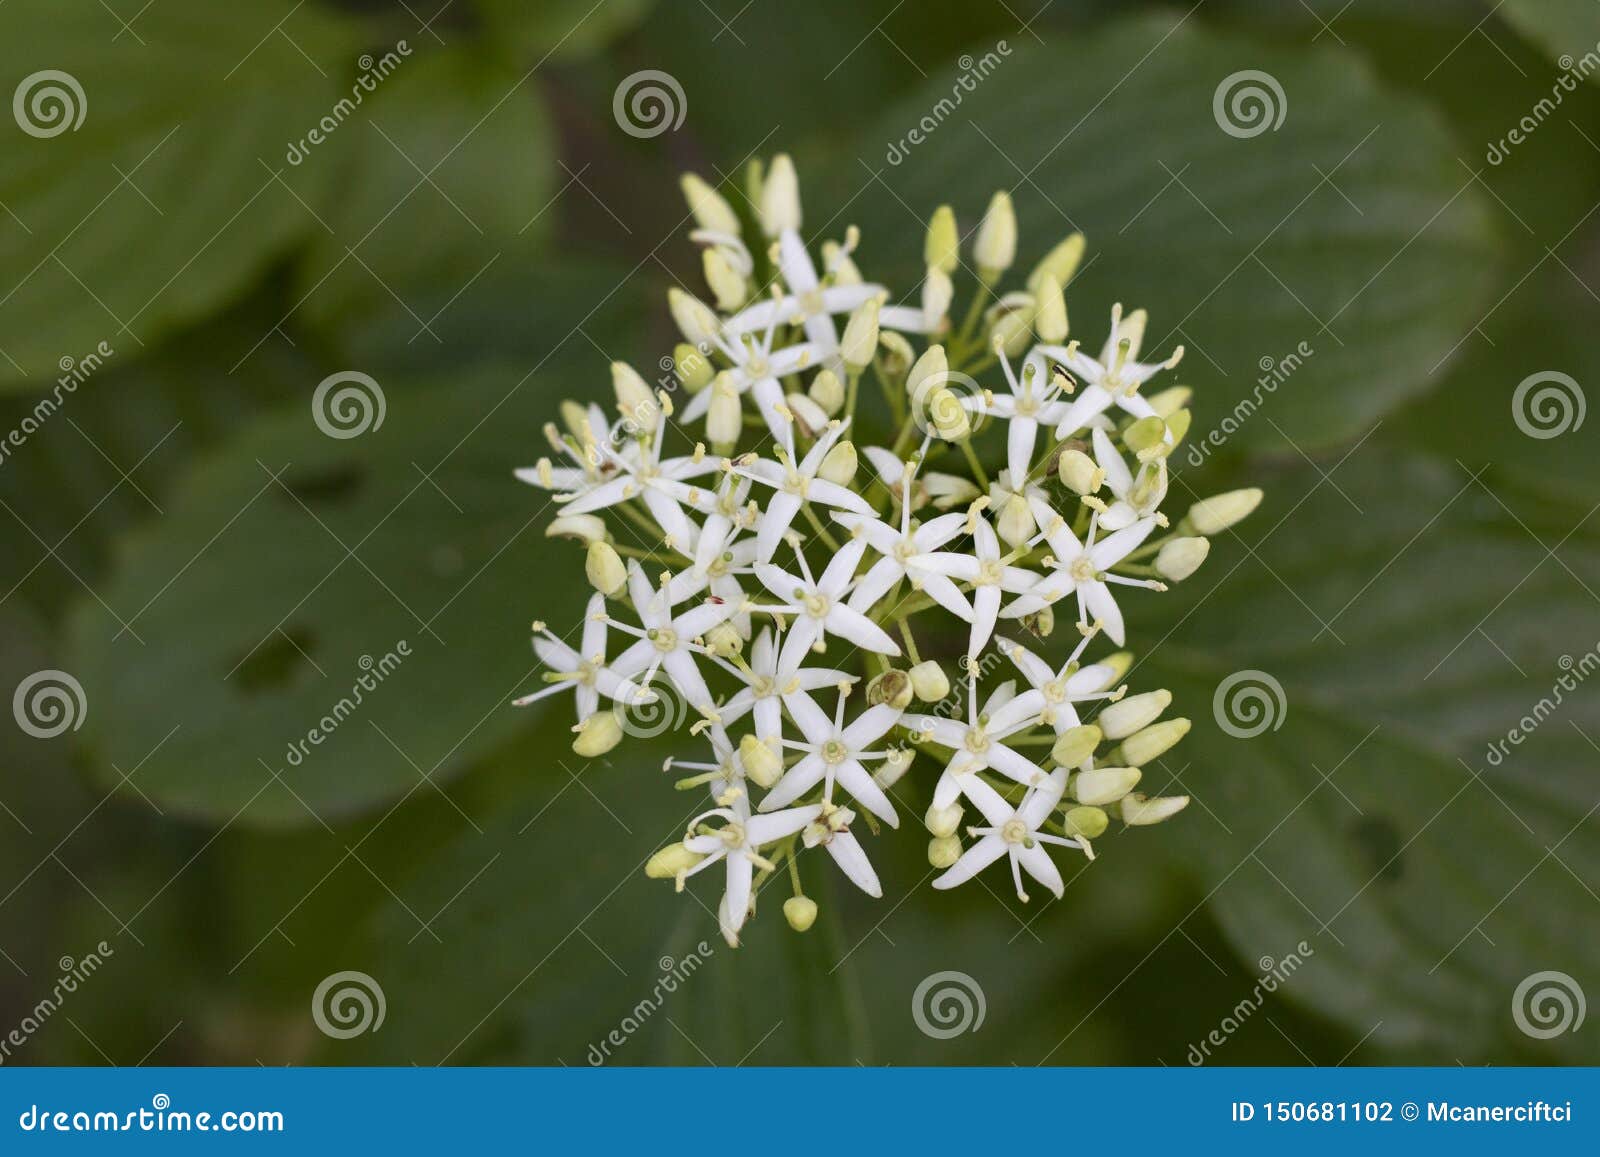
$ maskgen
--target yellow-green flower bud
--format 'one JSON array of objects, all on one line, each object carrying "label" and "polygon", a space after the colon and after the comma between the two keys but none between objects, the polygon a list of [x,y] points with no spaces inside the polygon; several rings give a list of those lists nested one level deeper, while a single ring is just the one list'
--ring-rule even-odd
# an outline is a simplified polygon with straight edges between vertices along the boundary
[{"label": "yellow-green flower bud", "polygon": [[942,808],[930,806],[925,816],[925,823],[931,834],[940,838],[952,836],[957,832],[964,813],[963,807],[958,803],[953,803]]},{"label": "yellow-green flower bud", "polygon": [[1107,767],[1080,772],[1073,778],[1073,795],[1080,803],[1090,805],[1103,805],[1113,803],[1124,797],[1141,779],[1141,769],[1134,767]]},{"label": "yellow-green flower bud", "polygon": [[913,348],[905,337],[896,331],[888,330],[880,330],[879,339],[879,369],[890,382],[903,378],[917,358]]},{"label": "yellow-green flower bud", "polygon": [[731,371],[722,371],[711,386],[712,398],[707,412],[706,433],[714,451],[719,454],[727,454],[733,449],[742,431],[742,405]]},{"label": "yellow-green flower bud", "polygon": [[1097,722],[1106,738],[1116,740],[1126,737],[1155,721],[1170,704],[1172,697],[1170,691],[1162,689],[1127,697],[1104,708],[1097,717]]},{"label": "yellow-green flower bud", "polygon": [[1189,719],[1180,717],[1152,724],[1127,737],[1121,745],[1122,756],[1130,765],[1143,766],[1164,754],[1178,743],[1189,732],[1191,724]]},{"label": "yellow-green flower bud", "polygon": [[1036,293],[1046,277],[1052,277],[1063,287],[1070,283],[1081,261],[1085,248],[1085,239],[1081,233],[1073,233],[1055,246],[1034,268],[1028,277],[1027,286],[1029,290]]},{"label": "yellow-green flower bud", "polygon": [[887,790],[900,780],[911,767],[915,754],[914,748],[892,748],[879,764],[877,769],[873,774],[873,778],[880,788]]},{"label": "yellow-green flower bud", "polygon": [[946,204],[938,207],[931,218],[925,241],[924,254],[924,264],[929,267],[936,268],[947,274],[954,274],[959,262],[959,237],[956,220],[952,208]]},{"label": "yellow-green flower bud", "polygon": [[724,658],[731,658],[742,651],[743,640],[738,631],[731,623],[724,622],[713,628],[705,637],[706,644],[713,653]]},{"label": "yellow-green flower bud", "polygon": [[1102,658],[1094,665],[1107,668],[1110,672],[1104,684],[1094,690],[1103,691],[1116,685],[1125,677],[1133,662],[1133,655],[1131,651],[1122,650]]},{"label": "yellow-green flower bud", "polygon": [[1058,474],[1063,484],[1070,490],[1080,495],[1092,494],[1099,490],[1105,479],[1105,471],[1090,457],[1078,449],[1068,449],[1061,454],[1058,460]]},{"label": "yellow-green flower bud", "polygon": [[1196,533],[1204,535],[1218,534],[1241,521],[1256,509],[1264,494],[1259,488],[1247,488],[1228,492],[1205,499],[1190,507],[1186,520]]},{"label": "yellow-green flower bud", "polygon": [[858,467],[858,459],[856,450],[851,440],[839,441],[828,453],[818,469],[818,477],[838,485],[848,487],[854,478]]},{"label": "yellow-green flower bud", "polygon": [[1070,768],[1076,768],[1091,756],[1103,737],[1100,727],[1090,724],[1069,728],[1058,737],[1052,749],[1052,756],[1059,765]]},{"label": "yellow-green flower bud", "polygon": [[556,517],[546,529],[546,536],[572,538],[588,543],[604,539],[607,533],[605,522],[600,516],[592,514],[581,514]]},{"label": "yellow-green flower bud", "polygon": [[974,258],[981,278],[991,285],[1014,262],[1017,240],[1017,222],[1010,194],[1000,190],[993,195],[979,228],[974,244]]},{"label": "yellow-green flower bud", "polygon": [[783,760],[770,745],[752,733],[741,738],[738,753],[747,778],[763,789],[769,788],[777,782],[783,771]]},{"label": "yellow-green flower bud", "polygon": [[721,327],[718,317],[709,307],[692,295],[676,287],[668,289],[669,310],[686,342],[695,347],[710,348]]},{"label": "yellow-green flower bud", "polygon": [[680,185],[691,213],[699,228],[737,235],[741,230],[738,216],[726,200],[706,182],[694,173],[684,173],[680,179]]},{"label": "yellow-green flower bud", "polygon": [[870,363],[878,346],[880,303],[876,297],[861,304],[850,316],[840,343],[840,354],[846,365],[859,371]]},{"label": "yellow-green flower bud", "polygon": [[1188,406],[1193,394],[1192,388],[1185,386],[1172,386],[1151,395],[1146,399],[1156,414],[1164,419],[1169,419],[1178,411]]},{"label": "yellow-green flower bud", "polygon": [[786,153],[774,157],[762,183],[759,201],[760,215],[763,230],[768,237],[776,237],[785,229],[799,230],[802,218],[797,176],[792,160]]},{"label": "yellow-green flower bud", "polygon": [[1048,274],[1040,280],[1036,293],[1037,302],[1035,323],[1035,330],[1042,341],[1058,344],[1065,340],[1069,332],[1069,322],[1066,304],[1060,282],[1052,275]]},{"label": "yellow-green flower bud", "polygon": [[971,480],[952,474],[931,471],[921,476],[920,481],[933,505],[939,510],[946,511],[967,505],[980,496],[980,490]]},{"label": "yellow-green flower bud", "polygon": [[1032,535],[1036,527],[1035,520],[1028,502],[1019,494],[1013,493],[1002,506],[997,524],[997,532],[1001,540],[1011,547],[1016,547],[1026,542]]},{"label": "yellow-green flower bud", "polygon": [[1080,836],[1092,840],[1103,834],[1109,824],[1109,819],[1105,811],[1098,807],[1088,806],[1071,807],[1065,814],[1063,823],[1067,836]]},{"label": "yellow-green flower bud", "polygon": [[625,417],[642,422],[646,420],[653,422],[657,401],[651,389],[638,372],[625,362],[618,361],[611,364],[612,382],[618,411]]},{"label": "yellow-green flower bud", "polygon": [[1134,792],[1121,801],[1120,808],[1123,821],[1130,826],[1147,826],[1164,821],[1185,808],[1189,802],[1189,796],[1159,797],[1147,797]]},{"label": "yellow-green flower bud", "polygon": [[931,866],[938,869],[946,869],[954,865],[960,858],[962,851],[959,837],[952,835],[931,840],[928,847],[928,859]]},{"label": "yellow-green flower bud", "polygon": [[609,752],[621,741],[623,734],[620,722],[612,711],[602,709],[591,716],[573,730],[578,734],[571,747],[575,753],[585,758],[594,758]]},{"label": "yellow-green flower bud", "polygon": [[959,442],[970,436],[971,430],[969,415],[956,394],[948,388],[942,387],[934,391],[927,401],[927,416],[933,432],[937,437],[949,442]]},{"label": "yellow-green flower bud", "polygon": [[940,664],[932,660],[926,660],[912,667],[909,673],[909,677],[912,689],[916,697],[925,702],[939,702],[949,695],[950,687],[948,679]]},{"label": "yellow-green flower bud", "polygon": [[585,569],[588,580],[595,589],[608,597],[616,596],[627,584],[627,571],[615,549],[606,541],[598,540],[590,543],[586,552]]},{"label": "yellow-green flower bud", "polygon": [[916,360],[906,377],[906,391],[914,403],[927,401],[926,394],[949,378],[948,360],[945,348],[941,343],[929,346]]},{"label": "yellow-green flower bud", "polygon": [[652,855],[646,863],[645,870],[647,877],[654,879],[672,879],[697,865],[704,857],[700,854],[691,851],[680,842],[662,849]]},{"label": "yellow-green flower bud", "polygon": [[715,375],[715,368],[710,358],[695,347],[685,342],[677,345],[674,351],[674,368],[679,381],[688,393],[695,394],[709,385]]},{"label": "yellow-green flower bud", "polygon": [[1151,415],[1131,423],[1123,434],[1123,441],[1134,453],[1143,457],[1146,450],[1165,445],[1166,425],[1161,418]]},{"label": "yellow-green flower bud", "polygon": [[808,391],[809,398],[829,417],[837,414],[842,407],[845,400],[845,388],[835,373],[830,368],[823,368],[815,377]]},{"label": "yellow-green flower bud", "polygon": [[1027,294],[1006,294],[986,315],[989,324],[990,346],[999,346],[1008,356],[1019,356],[1031,345],[1035,313],[1034,302]]},{"label": "yellow-green flower bud", "polygon": [[1189,431],[1192,421],[1192,413],[1187,407],[1176,411],[1166,417],[1168,430],[1175,445],[1181,443]]},{"label": "yellow-green flower bud", "polygon": [[814,925],[818,912],[818,905],[807,896],[791,896],[782,906],[784,915],[790,927],[797,932],[805,932]]},{"label": "yellow-green flower bud", "polygon": [[1156,570],[1165,578],[1175,582],[1182,581],[1192,575],[1207,558],[1210,547],[1210,539],[1194,536],[1174,538],[1162,544],[1155,562]]},{"label": "yellow-green flower bud", "polygon": [[702,264],[704,277],[713,294],[720,309],[731,312],[738,309],[744,302],[748,293],[748,286],[745,277],[735,269],[721,248],[713,246],[702,251]]}]

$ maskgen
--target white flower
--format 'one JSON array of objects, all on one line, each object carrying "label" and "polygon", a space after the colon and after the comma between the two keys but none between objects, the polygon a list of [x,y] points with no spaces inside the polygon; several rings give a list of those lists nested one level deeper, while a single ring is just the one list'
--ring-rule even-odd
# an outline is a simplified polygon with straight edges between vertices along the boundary
[{"label": "white flower", "polygon": [[639,563],[629,560],[629,593],[643,626],[639,629],[610,620],[617,628],[640,638],[619,656],[612,667],[616,673],[629,678],[644,671],[644,676],[639,682],[648,686],[658,670],[664,668],[684,700],[708,717],[715,715],[712,697],[693,657],[703,650],[694,642],[737,611],[736,604],[710,601],[674,616],[669,588],[653,591]]},{"label": "white flower", "polygon": [[601,695],[626,703],[652,703],[656,695],[605,665],[606,631],[605,597],[597,591],[588,602],[580,645],[576,651],[548,630],[542,622],[533,627],[544,638],[535,638],[533,646],[538,657],[558,674],[546,677],[553,685],[515,700],[515,706],[523,706],[568,689],[575,690],[577,717],[580,723],[596,712]]},{"label": "white flower", "polygon": [[571,516],[607,508],[639,496],[664,532],[668,543],[686,551],[693,540],[693,529],[679,504],[689,488],[682,483],[718,468],[699,446],[691,456],[662,460],[668,405],[664,404],[656,409],[654,431],[638,439],[636,453],[622,453],[595,438],[591,424],[584,454],[612,469],[612,477],[595,485],[589,484],[562,500],[561,516]]},{"label": "white flower", "polygon": [[816,348],[819,357],[831,359],[839,352],[838,331],[832,315],[851,313],[864,303],[885,293],[883,286],[869,283],[824,285],[819,279],[814,265],[797,231],[786,227],[778,236],[777,263],[789,293],[749,307],[726,321],[724,331],[728,336],[749,333],[797,322],[803,325],[809,342]]},{"label": "white flower", "polygon": [[[803,343],[773,351],[773,344],[777,320],[775,316],[759,341],[749,337],[714,335],[710,343],[734,365],[721,380],[738,395],[750,393],[775,440],[793,453],[793,421],[785,414],[784,392],[779,379],[812,365],[826,350],[813,343]],[[692,397],[685,407],[683,417],[685,422],[697,421],[707,413],[713,398],[713,389],[707,389]]]},{"label": "white flower", "polygon": [[1081,638],[1078,645],[1058,670],[1021,645],[1006,639],[996,640],[998,649],[1012,661],[1029,685],[1043,694],[1044,704],[1041,713],[1041,723],[1054,728],[1058,736],[1081,723],[1073,704],[1119,698],[1119,692],[1108,692],[1104,690],[1116,677],[1116,669],[1106,664],[1095,664],[1079,668],[1078,660],[1095,634],[1091,631]]},{"label": "white flower", "polygon": [[1155,413],[1146,400],[1136,393],[1138,386],[1162,370],[1176,367],[1185,352],[1180,344],[1165,362],[1140,364],[1137,359],[1145,327],[1145,312],[1139,309],[1124,320],[1119,303],[1113,307],[1111,332],[1098,360],[1089,358],[1073,342],[1065,347],[1044,345],[1036,346],[1033,353],[1062,363],[1085,384],[1085,391],[1066,407],[1057,427],[1057,436],[1064,438],[1081,428],[1114,404],[1139,419]]},{"label": "white flower", "polygon": [[1168,490],[1168,473],[1165,456],[1159,456],[1152,461],[1139,464],[1137,475],[1130,469],[1103,430],[1095,428],[1092,435],[1096,461],[1105,472],[1105,483],[1117,500],[1100,514],[1099,523],[1103,530],[1118,531],[1145,517],[1155,519],[1158,525],[1165,525],[1158,509]]},{"label": "white flower", "polygon": [[866,750],[870,745],[883,737],[900,719],[901,711],[885,703],[870,707],[849,724],[843,723],[848,690],[841,686],[834,719],[830,719],[807,693],[798,691],[784,697],[785,706],[805,737],[803,741],[784,740],[784,746],[807,753],[801,760],[788,770],[762,801],[760,811],[767,812],[793,802],[821,782],[824,786],[824,803],[832,804],[835,783],[843,787],[855,800],[892,827],[898,827],[898,816],[887,796],[865,768],[862,761],[884,759],[888,752]]},{"label": "white flower", "polygon": [[[963,556],[933,553],[961,534],[968,516],[958,512],[943,515],[912,529],[910,502],[900,501],[900,528],[893,527],[873,515],[834,512],[833,519],[850,530],[854,540],[867,542],[881,556],[856,585],[850,596],[850,607],[866,613],[903,578],[909,578],[913,589],[923,590],[941,606],[970,622],[973,609],[951,580],[951,560]],[[914,464],[907,463],[907,477],[914,478]]]},{"label": "white flower", "polygon": [[781,667],[778,646],[770,629],[764,627],[752,646],[747,670],[741,670],[725,660],[713,660],[747,684],[718,708],[718,713],[724,722],[732,724],[753,711],[756,736],[765,742],[774,743],[782,738],[782,705],[785,696],[853,681],[854,677],[842,671],[819,668]]},{"label": "white flower", "polygon": [[804,503],[811,502],[871,515],[874,511],[859,494],[817,476],[829,451],[845,429],[845,423],[832,423],[796,466],[791,455],[779,450],[777,462],[749,455],[729,464],[726,468],[774,488],[776,492],[767,502],[757,532],[757,559],[768,561]]},{"label": "white flower", "polygon": [[671,757],[664,762],[663,771],[684,769],[701,772],[710,777],[707,782],[713,797],[719,804],[731,804],[736,797],[747,794],[745,786],[746,772],[738,751],[721,724],[715,723],[708,728],[711,747],[715,762],[689,761]]},{"label": "white flower", "polygon": [[970,410],[1002,418],[1008,421],[1007,465],[1009,476],[1014,482],[1022,482],[1028,479],[1040,423],[1051,425],[1060,422],[1068,407],[1055,398],[1062,388],[1062,382],[1047,371],[1042,359],[1030,359],[1024,363],[1020,377],[1014,373],[1004,350],[996,348],[1011,393],[1007,395],[995,394],[989,391],[963,399],[963,405]]},{"label": "white flower", "polygon": [[1002,599],[1002,591],[1020,594],[1032,590],[1040,579],[1035,572],[1005,564],[995,531],[976,509],[970,515],[943,516],[963,518],[974,540],[974,554],[938,553],[927,557],[922,565],[971,584],[973,593],[971,610],[961,616],[972,623],[967,654],[970,659],[976,659],[992,636]]},{"label": "white flower", "polygon": [[969,664],[967,696],[968,720],[964,722],[925,715],[914,724],[924,738],[953,750],[934,792],[933,805],[941,809],[949,806],[978,779],[976,772],[992,769],[1028,787],[1045,775],[1038,765],[1005,744],[1004,740],[1036,723],[1045,701],[1042,693],[1034,689],[1015,696],[1009,694],[1011,684],[1002,685],[979,710],[976,699],[976,673]]},{"label": "white flower", "polygon": [[[774,866],[758,853],[760,848],[796,833],[822,813],[821,805],[794,808],[768,815],[750,815],[745,797],[740,796],[732,806],[712,809],[693,819],[683,843],[685,848],[706,858],[678,875],[678,887],[682,888],[684,880],[720,861],[726,862],[726,887],[719,909],[719,920],[724,938],[732,945],[737,945],[739,932],[748,916],[755,866],[769,870]],[[696,834],[695,827],[712,816],[725,820],[725,826],[712,833]]]},{"label": "white flower", "polygon": [[849,829],[856,815],[850,809],[824,804],[820,815],[803,829],[802,841],[807,848],[822,846],[835,862],[862,891],[874,898],[881,898],[882,892],[878,878],[859,842]]},{"label": "white flower", "polygon": [[796,668],[809,650],[830,634],[844,638],[859,648],[881,654],[900,655],[900,648],[884,630],[844,600],[867,543],[854,539],[833,556],[820,578],[813,579],[807,560],[797,547],[795,554],[803,573],[803,579],[768,562],[755,565],[756,576],[775,596],[787,600],[784,606],[751,608],[796,616],[783,643],[781,665],[786,668]]},{"label": "white flower", "polygon": [[1020,806],[1013,808],[997,791],[975,776],[965,790],[967,796],[989,821],[989,826],[971,826],[968,833],[980,837],[951,868],[932,882],[936,889],[950,889],[966,881],[1004,855],[1009,856],[1017,896],[1026,903],[1028,899],[1020,877],[1023,869],[1060,899],[1065,891],[1062,877],[1042,845],[1047,844],[1074,847],[1093,857],[1087,840],[1052,835],[1039,830],[1062,797],[1066,785],[1067,769],[1058,768],[1040,784],[1027,792]]},{"label": "white flower", "polygon": [[1041,498],[1032,501],[1034,515],[1054,553],[1054,571],[1039,581],[1028,593],[1014,602],[1004,613],[1007,618],[1035,613],[1073,591],[1077,594],[1079,630],[1087,629],[1092,621],[1102,627],[1110,639],[1120,646],[1125,640],[1123,617],[1107,585],[1112,583],[1164,589],[1159,582],[1112,575],[1106,572],[1138,547],[1156,526],[1154,519],[1144,518],[1096,543],[1099,513],[1091,519],[1087,541],[1080,543],[1064,519]]}]

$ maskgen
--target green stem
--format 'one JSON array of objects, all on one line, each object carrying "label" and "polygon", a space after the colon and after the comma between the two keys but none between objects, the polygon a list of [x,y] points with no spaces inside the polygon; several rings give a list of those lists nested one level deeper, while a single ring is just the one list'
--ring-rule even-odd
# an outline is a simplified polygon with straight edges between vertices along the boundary
[{"label": "green stem", "polygon": [[959,444],[969,466],[972,470],[983,492],[987,493],[990,488],[990,482],[986,472],[977,457],[971,445],[970,438],[964,438]]},{"label": "green stem", "polygon": [[808,520],[830,551],[836,553],[841,549],[840,545],[829,532],[819,518],[810,504],[806,503],[802,508]]},{"label": "green stem", "polygon": [[921,664],[921,660],[914,639],[907,621],[903,617],[898,624],[900,632],[905,643],[908,656],[913,665]]}]

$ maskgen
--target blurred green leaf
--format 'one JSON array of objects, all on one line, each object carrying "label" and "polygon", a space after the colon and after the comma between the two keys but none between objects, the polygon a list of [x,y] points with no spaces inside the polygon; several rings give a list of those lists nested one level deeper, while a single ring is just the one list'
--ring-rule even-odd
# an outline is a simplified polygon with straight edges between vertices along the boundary
[{"label": "blurred green leaf", "polygon": [[[1590,976],[1600,964],[1589,928],[1597,900],[1585,882],[1600,871],[1600,829],[1592,770],[1600,734],[1600,705],[1591,693],[1554,690],[1567,668],[1600,643],[1600,631],[1573,633],[1577,623],[1595,624],[1595,588],[1600,585],[1600,527],[1586,522],[1585,508],[1446,462],[1367,445],[1340,467],[1331,462],[1259,479],[1270,497],[1245,532],[1250,554],[1225,567],[1216,558],[1177,595],[1151,601],[1144,630],[1159,640],[1132,679],[1169,686],[1194,727],[1186,743],[1145,773],[1150,793],[1193,792],[1198,803],[1161,831],[1210,890],[1208,901],[1245,958],[1282,957],[1306,940],[1316,955],[1284,990],[1382,1047],[1423,1058],[1594,1060],[1594,1046],[1577,1033],[1537,1043],[1514,1031],[1510,995],[1523,977],[1546,968]],[[1537,733],[1491,756],[1515,726]],[[1260,735],[1241,739],[1223,729],[1222,720]],[[1220,690],[1242,670],[1233,692]]]},{"label": "blurred green leaf", "polygon": [[546,0],[533,6],[520,0],[473,0],[473,6],[480,11],[498,51],[514,50],[516,57],[542,63],[545,57],[582,57],[593,53],[640,22],[654,5],[654,0]]},{"label": "blurred green leaf", "polygon": [[1543,49],[1564,71],[1576,68],[1579,77],[1600,85],[1600,8],[1588,0],[1505,0],[1497,9],[1510,25]]},{"label": "blurred green leaf", "polygon": [[[1238,437],[1245,446],[1323,446],[1349,439],[1424,386],[1427,372],[1454,346],[1480,309],[1498,252],[1490,216],[1435,116],[1418,102],[1378,87],[1357,57],[1336,47],[1290,48],[1217,35],[1188,22],[1163,18],[1129,21],[1076,39],[1073,68],[1062,69],[1057,56],[1028,44],[989,62],[987,76],[964,91],[949,71],[872,123],[854,160],[831,173],[835,197],[819,203],[846,205],[826,227],[836,235],[849,220],[862,226],[861,269],[911,294],[926,216],[941,202],[953,202],[963,229],[973,230],[993,188],[1013,188],[1023,239],[1018,272],[1074,228],[1087,233],[1090,256],[1068,293],[1074,336],[1097,349],[1113,301],[1150,308],[1147,355],[1184,343],[1189,351],[1181,372],[1220,413],[1254,392],[1262,367],[1306,345],[1314,352],[1278,393],[1292,400],[1273,421],[1249,424]],[[1220,128],[1212,99],[1253,83],[1282,117],[1281,126],[1242,139]],[[919,147],[909,135],[930,125],[933,135]],[[1246,75],[1264,71],[1283,94]]]},{"label": "blurred green leaf", "polygon": [[465,52],[424,46],[411,55],[379,58],[373,68],[393,70],[374,83],[375,92],[333,138],[310,151],[304,165],[309,180],[326,192],[317,201],[318,227],[298,271],[297,310],[303,321],[327,331],[335,343],[347,331],[396,315],[410,319],[407,346],[443,344],[435,323],[454,298],[501,261],[517,267],[533,267],[537,248],[555,221],[548,209],[555,178],[553,134],[536,93],[526,87],[519,73]]},{"label": "blurred green leaf", "polygon": [[[538,429],[554,410],[562,375],[592,375],[591,347],[576,344],[576,326],[587,321],[624,340],[637,305],[610,274],[568,272],[553,282],[543,300],[524,300],[530,326],[550,336],[539,376],[521,366],[453,374],[442,389],[345,382],[373,403],[360,437],[327,437],[312,406],[316,382],[298,383],[302,400],[203,458],[176,487],[158,524],[123,540],[111,580],[71,620],[71,646],[85,687],[105,704],[85,732],[97,754],[97,774],[110,786],[119,781],[111,766],[142,765],[138,786],[165,806],[217,822],[300,826],[347,815],[429,788],[424,775],[446,779],[526,721],[508,702],[534,675],[526,625],[535,615],[574,620],[584,594],[578,581],[540,588],[538,574],[560,548],[543,540],[549,497],[513,480],[511,470],[538,457]],[[360,663],[381,660],[404,640],[413,652],[345,721],[326,726],[365,671]],[[320,726],[332,736],[287,767],[289,746]],[[353,396],[344,420],[325,424],[346,433],[359,426]]]},{"label": "blurred green leaf", "polygon": [[8,5],[0,9],[0,73],[30,109],[23,122],[5,124],[7,162],[0,178],[0,261],[11,280],[0,306],[0,387],[39,388],[54,382],[64,358],[81,359],[103,341],[128,358],[174,328],[216,310],[240,294],[274,257],[316,225],[308,210],[278,178],[285,146],[330,112],[354,63],[353,29],[310,4],[286,14],[282,4],[248,0],[222,8],[194,0],[149,5],[127,22],[102,5]]}]

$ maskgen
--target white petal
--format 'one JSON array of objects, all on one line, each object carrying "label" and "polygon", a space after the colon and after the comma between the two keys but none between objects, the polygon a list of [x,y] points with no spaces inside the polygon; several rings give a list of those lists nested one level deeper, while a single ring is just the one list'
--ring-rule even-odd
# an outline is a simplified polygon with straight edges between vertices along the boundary
[{"label": "white petal", "polygon": [[879,880],[858,840],[849,831],[836,833],[825,846],[828,852],[843,871],[865,893],[875,898],[881,898],[882,892]]},{"label": "white petal", "polygon": [[983,837],[965,851],[958,861],[948,870],[931,883],[934,888],[943,890],[952,888],[973,878],[976,874],[995,862],[1005,854],[1008,846],[997,834],[991,834]]},{"label": "white petal", "polygon": [[891,827],[898,828],[899,824],[898,815],[883,790],[859,762],[852,760],[845,760],[835,767],[835,782],[846,790],[858,802]]},{"label": "white petal", "polygon": [[901,652],[899,645],[880,627],[860,612],[844,604],[835,603],[829,610],[825,620],[827,632],[846,639],[860,648],[878,653],[898,656]]}]

